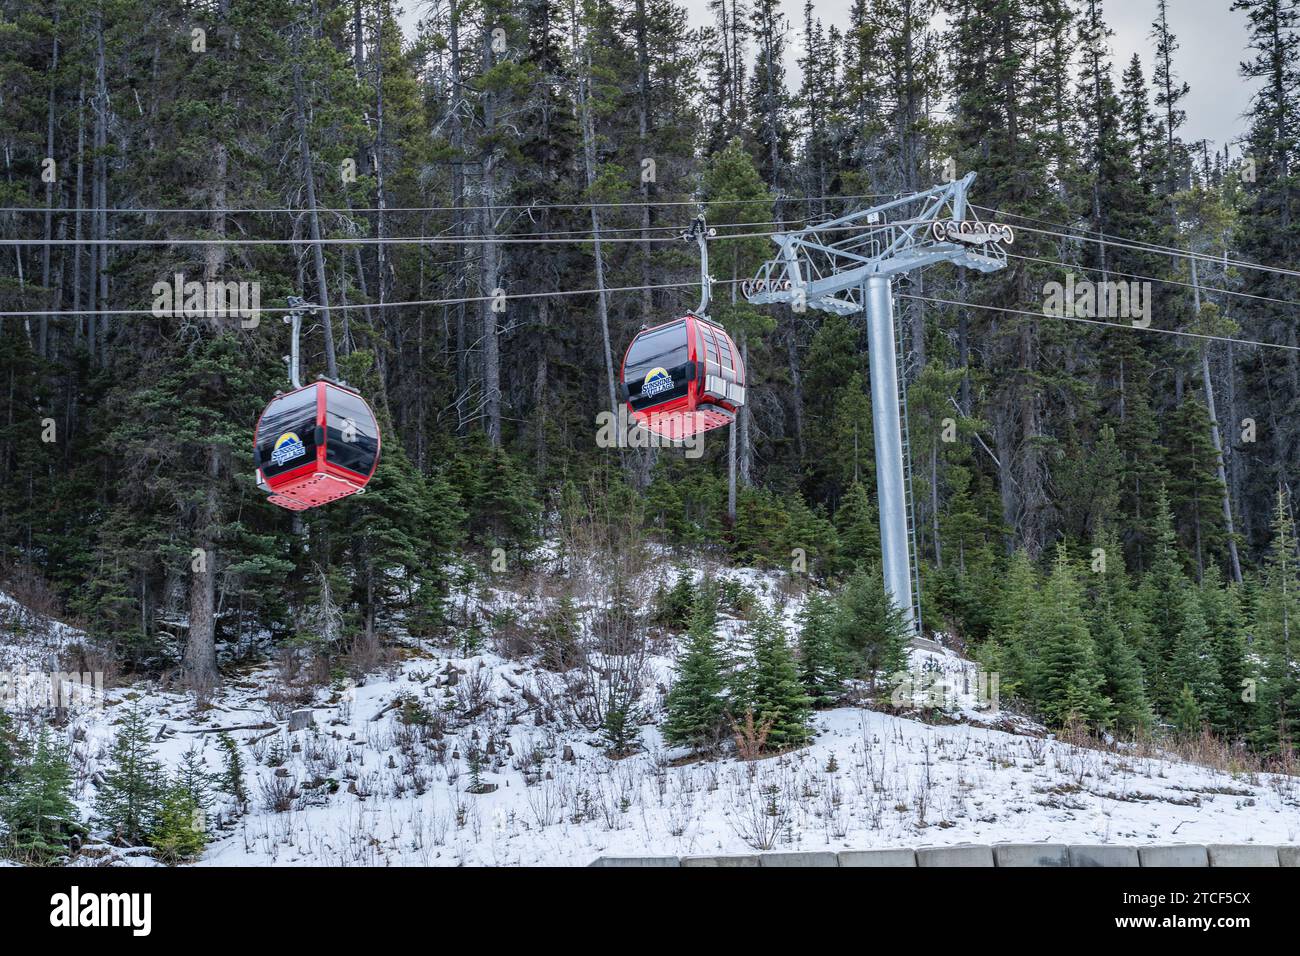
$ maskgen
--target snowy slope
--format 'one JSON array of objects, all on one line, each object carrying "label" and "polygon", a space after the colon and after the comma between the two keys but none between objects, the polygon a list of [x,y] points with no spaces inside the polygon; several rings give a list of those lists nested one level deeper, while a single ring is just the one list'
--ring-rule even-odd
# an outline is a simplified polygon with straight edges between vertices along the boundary
[{"label": "snowy slope", "polygon": [[[401,660],[358,686],[338,685],[315,692],[312,728],[289,733],[280,675],[271,665],[230,675],[213,707],[197,714],[190,698],[145,684],[109,690],[106,706],[80,705],[64,730],[73,747],[81,804],[88,812],[121,708],[135,701],[147,712],[161,761],[171,767],[193,746],[214,773],[222,766],[213,729],[230,727],[244,754],[251,802],[246,813],[221,828],[199,865],[585,865],[599,855],[738,853],[761,849],[840,849],[1013,840],[1092,843],[1207,842],[1296,843],[1300,838],[1300,790],[1294,777],[1233,775],[1188,764],[1087,749],[1043,737],[950,719],[1001,720],[978,709],[969,693],[969,665],[947,653],[913,651],[917,670],[945,672],[959,694],[945,715],[928,710],[932,723],[848,707],[817,714],[817,740],[808,748],[748,764],[734,759],[694,762],[664,745],[653,722],[672,671],[668,655],[650,658],[641,752],[618,761],[605,756],[598,737],[575,720],[568,683],[578,678],[485,652],[464,658],[411,641]],[[99,847],[80,862],[147,865],[148,855]],[[482,751],[481,793],[472,793],[469,753]],[[403,720],[399,699],[428,720],[424,727]],[[719,632],[733,639],[741,622],[724,622]],[[58,641],[76,638],[60,627]],[[490,602],[510,603],[500,592]]]}]

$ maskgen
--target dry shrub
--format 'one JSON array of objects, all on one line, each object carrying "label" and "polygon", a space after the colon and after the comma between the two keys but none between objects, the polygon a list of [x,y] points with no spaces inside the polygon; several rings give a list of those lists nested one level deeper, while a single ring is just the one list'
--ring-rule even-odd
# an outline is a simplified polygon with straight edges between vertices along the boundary
[{"label": "dry shrub", "polygon": [[742,760],[749,762],[755,760],[764,752],[766,741],[772,725],[771,718],[756,725],[752,709],[747,709],[743,724],[732,720],[731,725],[738,754]]},{"label": "dry shrub", "polygon": [[341,659],[341,663],[348,676],[359,682],[367,675],[395,665],[399,661],[396,649],[385,644],[377,634],[361,632],[354,639],[351,649]]},{"label": "dry shrub", "polygon": [[531,654],[536,648],[536,642],[533,636],[534,628],[528,626],[517,612],[512,609],[505,609],[494,614],[491,619],[491,641],[496,654],[508,660],[519,660]]},{"label": "dry shrub", "polygon": [[277,719],[284,719],[289,712],[312,701],[317,690],[329,683],[329,670],[323,656],[303,649],[286,647],[280,649],[277,655],[275,676],[264,697]]},{"label": "dry shrub", "polygon": [[61,670],[82,674],[87,673],[102,674],[102,682],[105,689],[118,686],[121,680],[122,674],[120,663],[112,652],[95,641],[75,641],[64,648],[60,660]]},{"label": "dry shrub", "polygon": [[34,616],[41,619],[57,619],[61,617],[62,607],[57,597],[44,578],[31,566],[20,564],[4,571],[0,571],[0,580],[3,584],[3,589]]}]

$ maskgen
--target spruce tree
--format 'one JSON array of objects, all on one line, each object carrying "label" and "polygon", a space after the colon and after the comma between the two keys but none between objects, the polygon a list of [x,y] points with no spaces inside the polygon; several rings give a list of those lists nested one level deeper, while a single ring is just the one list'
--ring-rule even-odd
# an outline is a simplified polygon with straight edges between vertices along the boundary
[{"label": "spruce tree", "polygon": [[143,845],[154,827],[163,785],[161,769],[152,749],[144,712],[138,702],[126,709],[109,755],[110,764],[96,798],[94,820],[97,825],[110,831],[113,839],[128,845]]},{"label": "spruce tree", "polygon": [[878,678],[883,675],[887,678],[906,667],[905,649],[908,637],[908,628],[904,612],[896,606],[885,588],[879,566],[854,572],[836,598],[835,630],[837,642],[844,652],[852,675],[867,680],[869,694],[875,696]]},{"label": "spruce tree", "polygon": [[247,804],[249,797],[244,779],[243,759],[236,741],[225,731],[218,736],[218,743],[223,755],[223,768],[217,779],[218,789],[233,799],[240,809]]},{"label": "spruce tree", "polygon": [[208,838],[204,812],[186,781],[178,778],[167,785],[162,791],[149,841],[159,859],[168,864],[187,862],[197,857],[206,846]]},{"label": "spruce tree", "polygon": [[6,854],[22,862],[47,866],[68,854],[73,838],[84,832],[72,796],[73,780],[65,749],[55,743],[47,730],[38,735],[30,760],[22,765],[8,792],[0,794],[0,821],[3,825],[2,844]]},{"label": "spruce tree", "polygon": [[1254,632],[1256,652],[1261,660],[1257,698],[1255,738],[1259,746],[1274,754],[1285,753],[1295,748],[1300,727],[1300,642],[1297,635],[1297,624],[1300,620],[1300,585],[1289,505],[1285,492],[1278,490],[1272,529],[1273,536],[1255,603]]},{"label": "spruce tree", "polygon": [[692,620],[696,596],[693,578],[693,573],[689,567],[683,565],[676,570],[676,578],[671,588],[660,591],[655,602],[655,616],[657,621],[672,629],[679,629],[688,626]]},{"label": "spruce tree", "polygon": [[16,776],[24,754],[22,741],[14,727],[12,718],[0,708],[0,796],[11,785]]},{"label": "spruce tree", "polygon": [[1091,600],[1088,609],[1088,618],[1103,679],[1100,692],[1111,702],[1110,724],[1117,734],[1128,735],[1149,727],[1152,717],[1139,650],[1145,642],[1146,622],[1131,586],[1117,535],[1104,522],[1094,537],[1092,557],[1092,574],[1088,575]]},{"label": "spruce tree", "polygon": [[722,734],[727,703],[725,696],[725,675],[720,647],[716,637],[716,590],[709,585],[699,590],[688,629],[676,667],[676,679],[666,698],[666,719],[663,725],[663,735],[672,744],[687,745],[697,750],[716,746]]},{"label": "spruce tree", "polygon": [[756,727],[767,727],[766,746],[778,750],[799,746],[808,741],[812,733],[810,723],[812,702],[800,682],[797,668],[788,643],[784,627],[774,613],[760,608],[750,622],[750,657],[740,675],[742,689],[735,704],[735,712],[752,712]]},{"label": "spruce tree", "polygon": [[1246,699],[1246,690],[1253,675],[1253,666],[1247,650],[1239,586],[1224,583],[1217,566],[1211,565],[1207,570],[1204,584],[1199,591],[1202,612],[1209,634],[1209,645],[1218,677],[1212,710],[1217,721],[1215,730],[1234,736],[1244,733],[1249,727],[1251,706]]},{"label": "spruce tree", "polygon": [[1103,723],[1110,717],[1110,703],[1102,694],[1103,675],[1097,661],[1094,643],[1084,615],[1081,589],[1071,560],[1063,547],[1059,547],[1051,573],[1045,584],[1033,618],[1035,635],[1041,649],[1033,668],[1030,685],[1034,702],[1049,723],[1059,725],[1076,720],[1092,723]]},{"label": "spruce tree", "polygon": [[838,567],[848,573],[878,562],[880,558],[880,540],[874,506],[865,486],[861,481],[854,481],[849,487],[839,508],[834,517],[840,545]]},{"label": "spruce tree", "polygon": [[1184,684],[1175,699],[1171,714],[1171,718],[1175,727],[1179,733],[1185,736],[1190,736],[1195,734],[1201,729],[1203,718],[1201,707],[1193,690],[1189,685]]},{"label": "spruce tree", "polygon": [[1038,573],[1025,551],[1017,551],[1011,558],[994,599],[995,609],[989,638],[977,651],[976,656],[984,669],[999,676],[1000,693],[1012,697],[1029,698],[1032,669],[1039,649],[1032,632],[1033,617],[1038,603]]},{"label": "spruce tree", "polygon": [[844,663],[835,641],[835,606],[827,596],[819,592],[810,595],[798,615],[798,661],[800,680],[814,707],[830,707],[843,695],[844,685],[842,674]]},{"label": "spruce tree", "polygon": [[1149,727],[1152,717],[1145,691],[1142,666],[1137,652],[1127,639],[1121,625],[1110,612],[1104,612],[1093,626],[1094,642],[1102,676],[1099,692],[1110,702],[1109,724],[1118,735],[1126,736]]},{"label": "spruce tree", "polygon": [[1222,707],[1222,684],[1213,650],[1212,638],[1201,607],[1200,597],[1196,588],[1189,588],[1179,596],[1181,626],[1175,640],[1165,673],[1169,686],[1179,688],[1171,714],[1183,706],[1182,699],[1189,689],[1194,696],[1200,717],[1215,727],[1221,727],[1226,721],[1226,714]]},{"label": "spruce tree", "polygon": [[200,823],[201,829],[205,830],[209,827],[208,815],[213,799],[212,789],[213,777],[204,768],[202,755],[192,745],[183,755],[167,791],[179,787],[188,798],[195,811],[195,817]]},{"label": "spruce tree", "polygon": [[[1141,589],[1141,600],[1149,625],[1148,637],[1142,653],[1147,682],[1158,710],[1169,715],[1183,683],[1170,678],[1170,666],[1180,639],[1189,629],[1198,633],[1196,640],[1204,640],[1204,622],[1179,552],[1173,518],[1165,488],[1161,486],[1155,499],[1153,559]],[[1191,642],[1183,639],[1184,648]]]}]

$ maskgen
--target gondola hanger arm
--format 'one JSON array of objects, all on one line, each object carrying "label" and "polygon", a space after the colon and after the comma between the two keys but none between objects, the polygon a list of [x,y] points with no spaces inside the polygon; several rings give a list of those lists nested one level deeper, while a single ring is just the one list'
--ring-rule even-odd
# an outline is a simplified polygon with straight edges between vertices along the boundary
[{"label": "gondola hanger arm", "polygon": [[707,240],[716,236],[716,229],[707,227],[705,217],[700,215],[693,219],[691,225],[682,235],[682,239],[689,241],[693,240],[697,243],[700,253],[701,285],[701,300],[695,314],[702,318],[707,318],[711,300],[711,287],[714,280],[709,272],[709,258]]}]

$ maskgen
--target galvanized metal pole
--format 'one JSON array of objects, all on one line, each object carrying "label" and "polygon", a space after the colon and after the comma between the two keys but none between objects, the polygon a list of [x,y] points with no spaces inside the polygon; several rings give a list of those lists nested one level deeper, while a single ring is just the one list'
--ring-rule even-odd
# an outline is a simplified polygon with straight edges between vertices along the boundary
[{"label": "galvanized metal pole", "polygon": [[884,581],[887,590],[894,602],[905,614],[910,627],[914,627],[906,516],[903,456],[899,407],[899,384],[897,376],[892,295],[889,275],[872,275],[867,278],[863,290],[867,326],[873,412],[873,421]]}]

